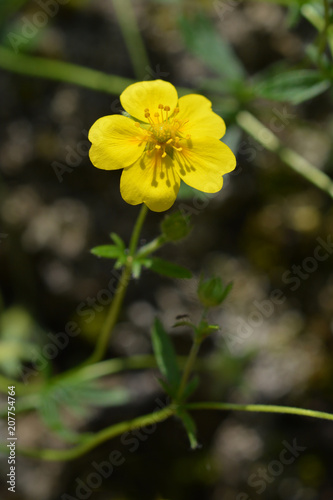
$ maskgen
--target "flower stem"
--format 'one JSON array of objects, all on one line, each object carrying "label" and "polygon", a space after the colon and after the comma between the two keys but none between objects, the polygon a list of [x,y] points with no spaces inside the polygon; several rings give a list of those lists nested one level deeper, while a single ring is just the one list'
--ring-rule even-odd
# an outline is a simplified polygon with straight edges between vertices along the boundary
[{"label": "flower stem", "polygon": [[99,335],[94,352],[81,366],[89,365],[100,361],[104,356],[107,350],[108,345],[114,327],[117,321],[124,298],[131,276],[133,260],[134,255],[136,251],[141,230],[146,216],[148,212],[148,208],[143,204],[133,230],[129,247],[129,253],[126,264],[118,283],[114,298],[111,303],[106,319]]},{"label": "flower stem", "polygon": [[195,338],[192,345],[189,355],[187,359],[183,373],[178,392],[176,400],[180,402],[187,384],[195,363],[197,356],[201,343],[202,342]]},{"label": "flower stem", "polygon": [[[14,51],[0,45],[0,67],[7,71],[25,75],[70,83],[93,90],[115,95],[121,94],[125,88],[134,83],[137,83],[135,79],[126,78],[115,75],[111,75],[106,73],[79,65],[61,61],[46,58],[20,54],[16,54]],[[177,87],[180,96],[189,93],[194,90],[189,88]]]},{"label": "flower stem", "polygon": [[[119,435],[141,427],[163,421],[177,413],[177,405],[171,405],[160,410],[134,419],[110,426],[98,432],[84,442],[70,449],[58,450],[60,449],[18,449],[17,452],[22,455],[33,457],[49,461],[65,461],[72,460],[83,455],[100,444]],[[285,414],[291,414],[333,421],[333,414],[318,411],[299,408],[270,405],[251,404],[247,405],[227,403],[209,402],[188,403],[181,407],[187,410],[227,410],[257,412]],[[5,446],[0,444],[0,450],[4,452]]]},{"label": "flower stem", "polygon": [[168,242],[167,238],[163,235],[161,235],[156,238],[142,247],[138,252],[138,256],[142,258],[152,254],[166,243]]},{"label": "flower stem", "polygon": [[329,0],[323,0],[324,6],[324,24],[323,29],[321,33],[318,53],[319,51],[319,57],[321,57],[324,53],[327,42],[327,38],[328,30],[330,23],[330,13]]},{"label": "flower stem", "polygon": [[[165,420],[174,414],[177,408],[173,406],[168,406],[158,411],[127,421],[122,422],[103,429],[95,434],[84,442],[70,449],[17,449],[17,453],[23,455],[50,461],[66,461],[75,459],[83,455],[100,444],[117,436],[133,430]],[[0,450],[5,450],[5,446],[1,445]]]},{"label": "flower stem", "polygon": [[238,125],[258,142],[263,145],[266,149],[275,153],[280,157],[282,161],[317,187],[326,192],[329,196],[333,198],[333,183],[329,176],[314,166],[296,152],[286,147],[284,147],[276,135],[256,118],[250,113],[246,111],[243,111],[237,114],[236,121]]},{"label": "flower stem", "polygon": [[236,404],[230,403],[208,402],[202,402],[200,403],[193,403],[185,404],[184,408],[188,410],[232,410],[237,411],[260,412],[268,413],[289,414],[304,416],[321,419],[329,420],[333,421],[333,414],[325,412],[293,407],[289,407],[273,405],[249,404]]},{"label": "flower stem", "polygon": [[109,75],[103,72],[67,62],[59,61],[46,58],[17,54],[12,50],[0,46],[0,67],[8,71],[19,73],[31,76],[72,83],[80,86],[87,87],[93,90],[106,92],[115,95],[119,94],[129,85],[135,82],[134,80],[114,75]]},{"label": "flower stem", "polygon": [[144,204],[143,203],[138,217],[134,227],[130,242],[129,249],[129,257],[133,257],[136,251],[142,227],[148,212],[148,207]]}]

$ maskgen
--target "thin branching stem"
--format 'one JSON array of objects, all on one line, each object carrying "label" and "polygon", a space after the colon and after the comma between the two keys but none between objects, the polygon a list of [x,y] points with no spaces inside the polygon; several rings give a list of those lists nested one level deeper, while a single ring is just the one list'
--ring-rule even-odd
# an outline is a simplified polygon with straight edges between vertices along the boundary
[{"label": "thin branching stem", "polygon": [[236,119],[237,124],[247,133],[268,150],[274,152],[287,165],[314,185],[325,192],[331,197],[333,198],[333,182],[328,175],[314,166],[308,161],[293,150],[284,146],[276,135],[253,115],[247,111],[238,112]]},{"label": "thin branching stem", "polygon": [[96,363],[102,359],[106,353],[113,329],[118,319],[128,285],[131,278],[132,270],[133,260],[137,247],[142,227],[149,209],[143,203],[141,209],[133,230],[129,247],[129,253],[126,264],[120,277],[114,297],[112,301],[104,323],[97,340],[95,349],[92,355],[84,363],[84,365]]},{"label": "thin branching stem", "polygon": [[[72,448],[60,450],[58,449],[17,449],[17,453],[27,456],[49,461],[66,461],[76,459],[106,441],[120,435],[130,431],[136,429],[163,421],[176,414],[179,407],[175,403],[162,409],[146,415],[108,427],[98,432],[89,438],[84,442]],[[241,411],[296,415],[333,421],[333,414],[324,412],[300,408],[271,405],[253,404],[241,404],[210,402],[199,402],[182,405],[182,408],[190,411],[203,410]],[[4,450],[6,446],[0,446],[0,450]]]}]

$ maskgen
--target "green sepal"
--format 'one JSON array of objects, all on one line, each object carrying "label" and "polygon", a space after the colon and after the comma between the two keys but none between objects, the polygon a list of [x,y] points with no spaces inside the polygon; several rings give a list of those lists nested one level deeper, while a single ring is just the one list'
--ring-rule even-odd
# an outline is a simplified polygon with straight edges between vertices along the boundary
[{"label": "green sepal", "polygon": [[174,395],[176,394],[181,380],[181,376],[177,361],[176,353],[169,337],[159,319],[156,317],[152,330],[152,343],[155,356],[159,370],[165,378],[169,387]]},{"label": "green sepal", "polygon": [[226,298],[232,289],[233,283],[231,282],[224,286],[220,277],[213,277],[205,280],[201,277],[199,282],[197,291],[199,300],[203,305],[204,307],[209,308],[219,306]]},{"label": "green sepal", "polygon": [[201,342],[202,341],[207,337],[216,331],[220,329],[219,325],[211,324],[209,324],[206,320],[202,320],[199,325],[195,330],[195,334],[197,341]]},{"label": "green sepal", "polygon": [[188,236],[192,229],[190,222],[190,216],[184,215],[179,211],[178,211],[170,215],[166,215],[161,224],[161,228],[163,236],[169,241],[176,242],[181,240]]}]

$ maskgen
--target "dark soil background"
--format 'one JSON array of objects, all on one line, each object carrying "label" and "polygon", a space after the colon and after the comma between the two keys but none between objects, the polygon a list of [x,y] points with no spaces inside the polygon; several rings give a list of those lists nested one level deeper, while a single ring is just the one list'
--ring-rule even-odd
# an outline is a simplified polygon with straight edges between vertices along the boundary
[{"label": "dark soil background", "polygon": [[[182,244],[166,247],[160,254],[192,269],[196,277],[191,282],[162,279],[146,271],[139,282],[133,280],[108,354],[112,357],[151,353],[150,326],[157,313],[171,334],[179,354],[186,354],[191,344],[190,332],[171,328],[178,314],[199,315],[195,290],[200,274],[216,273],[226,281],[234,280],[234,288],[224,307],[213,312],[211,319],[221,325],[221,330],[204,344],[202,354],[208,366],[193,400],[278,404],[332,411],[332,325],[333,297],[332,253],[325,260],[313,262],[315,248],[333,237],[333,215],[331,199],[243,134],[238,143],[238,169],[227,178],[223,190],[213,198],[181,200],[174,204],[193,212],[194,231]],[[0,367],[5,374],[13,374],[21,359],[29,365],[29,355],[17,351],[17,341],[44,344],[49,333],[63,332],[68,321],[77,321],[83,331],[54,359],[53,372],[59,373],[88,357],[106,310],[92,324],[77,315],[77,307],[106,287],[112,276],[111,261],[97,259],[88,251],[94,246],[107,243],[112,230],[128,241],[139,208],[127,205],[119,194],[119,172],[98,171],[89,162],[87,132],[97,118],[118,111],[118,97],[66,84],[0,71],[1,271],[2,317],[0,339]],[[19,457],[16,494],[8,493],[4,478],[8,467],[4,455],[1,460],[1,499],[56,500],[92,498],[96,500],[256,500],[329,500],[333,499],[332,464],[333,423],[295,416],[204,411],[194,413],[201,447],[192,452],[180,421],[172,419],[130,437],[110,440],[74,462],[57,463]],[[234,49],[251,76],[281,59],[297,65],[303,58],[306,44],[314,38],[314,30],[304,21],[289,29],[284,8],[268,2],[229,2],[233,7],[222,20],[218,14],[218,2],[196,0],[191,2],[134,0],[134,8],[150,60],[146,79],[162,78],[180,86],[198,89],[202,78],[211,76],[211,71],[187,51],[177,22],[178,16],[204,12]],[[130,78],[136,77],[110,0],[72,1],[64,6],[23,50]],[[286,128],[279,134],[283,141],[321,169],[332,172],[332,104],[327,93],[297,107],[257,100],[251,108],[263,117],[292,115]],[[131,395],[130,403],[105,409],[96,408],[76,420],[68,415],[68,425],[84,432],[94,432],[119,421],[151,412],[166,400],[152,370],[123,373],[107,379],[111,387],[127,387]],[[47,428],[38,414],[26,412],[18,421],[19,446],[26,447],[61,447],[63,442]],[[78,491],[78,484],[87,484],[87,477],[116,449],[125,459],[100,485]],[[2,21],[2,40],[8,45],[6,34],[37,10],[35,1],[27,2],[15,13]],[[142,243],[156,237],[162,214],[150,213],[142,235]],[[281,466],[280,453],[295,444],[303,450],[295,452],[295,461]],[[72,169],[57,177],[54,161]],[[280,289],[280,303],[272,301],[272,291]],[[6,436],[6,423],[1,422],[1,434]]]}]

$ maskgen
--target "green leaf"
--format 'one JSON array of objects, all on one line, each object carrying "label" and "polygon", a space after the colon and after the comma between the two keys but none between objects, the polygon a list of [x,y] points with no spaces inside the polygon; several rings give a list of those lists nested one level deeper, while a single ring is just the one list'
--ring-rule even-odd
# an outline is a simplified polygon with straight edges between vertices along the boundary
[{"label": "green leaf", "polygon": [[122,251],[118,246],[114,245],[102,245],[93,248],[90,252],[99,257],[107,258],[116,259],[123,255]]},{"label": "green leaf", "polygon": [[301,7],[301,12],[304,17],[320,32],[324,29],[325,24],[324,13],[323,3],[313,2],[308,2]]},{"label": "green leaf", "polygon": [[192,277],[192,273],[187,269],[183,267],[173,263],[160,258],[152,257],[143,261],[143,265],[149,269],[157,273],[171,278],[188,279]]},{"label": "green leaf", "polygon": [[176,392],[180,384],[181,376],[177,361],[176,353],[168,335],[165,331],[163,326],[159,319],[156,318],[152,330],[152,342],[157,364],[161,373],[166,379],[173,392]]},{"label": "green leaf", "polygon": [[98,388],[95,386],[93,387],[83,388],[85,389],[78,392],[75,398],[78,403],[86,404],[90,406],[99,407],[104,407],[117,406],[128,402],[129,398],[129,394],[125,389],[119,388],[108,389]]},{"label": "green leaf", "polygon": [[45,424],[50,429],[66,441],[73,443],[84,440],[86,436],[75,432],[69,428],[65,416],[69,413],[80,420],[89,416],[91,407],[107,407],[116,406],[128,402],[129,398],[129,394],[124,388],[106,388],[94,381],[87,382],[75,377],[71,378],[48,386],[41,394],[40,404],[38,410]]},{"label": "green leaf", "polygon": [[314,97],[320,94],[329,88],[330,84],[329,80],[323,79],[321,72],[314,70],[294,70],[275,75],[271,77],[263,77],[264,80],[254,86],[254,91],[258,97],[279,101],[287,101],[293,104],[298,104]]},{"label": "green leaf", "polygon": [[191,52],[200,59],[215,72],[227,79],[232,80],[240,80],[244,77],[245,73],[244,67],[233,51],[230,45],[222,39],[220,35],[208,18],[201,15],[193,19],[182,17],[180,20],[180,28],[186,45]]},{"label": "green leaf", "polygon": [[138,260],[134,260],[132,264],[132,274],[135,279],[138,279],[140,276],[142,267],[142,263],[137,259]]},{"label": "green leaf", "polygon": [[176,397],[176,390],[171,387],[166,381],[161,378],[158,378],[157,380],[162,387],[166,394],[168,394],[172,399]]},{"label": "green leaf", "polygon": [[118,248],[122,250],[124,252],[126,248],[125,244],[121,237],[117,234],[116,233],[112,233],[111,232],[110,237]]},{"label": "green leaf", "polygon": [[198,376],[194,376],[189,382],[184,390],[182,397],[183,402],[184,401],[188,399],[193,393],[196,389],[199,383],[200,379]]},{"label": "green leaf", "polygon": [[177,413],[178,417],[181,419],[187,433],[190,442],[191,448],[191,449],[195,450],[198,446],[198,443],[196,435],[197,433],[196,425],[193,419],[190,415],[189,413],[182,409],[179,409]]},{"label": "green leaf", "polygon": [[60,412],[60,408],[57,402],[51,397],[45,397],[42,404],[39,409],[39,413],[44,423],[48,428],[59,436],[65,441],[71,443],[76,443],[81,439],[78,433],[68,428],[63,421]]}]

